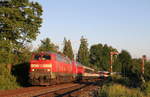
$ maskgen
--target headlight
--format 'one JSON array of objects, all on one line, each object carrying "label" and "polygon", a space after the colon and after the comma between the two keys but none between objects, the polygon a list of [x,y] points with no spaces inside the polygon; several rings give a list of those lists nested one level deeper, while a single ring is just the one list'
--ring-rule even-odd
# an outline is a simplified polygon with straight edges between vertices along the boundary
[{"label": "headlight", "polygon": [[48,73],[50,70],[51,69],[47,69]]},{"label": "headlight", "polygon": [[34,71],[34,69],[31,70]]}]

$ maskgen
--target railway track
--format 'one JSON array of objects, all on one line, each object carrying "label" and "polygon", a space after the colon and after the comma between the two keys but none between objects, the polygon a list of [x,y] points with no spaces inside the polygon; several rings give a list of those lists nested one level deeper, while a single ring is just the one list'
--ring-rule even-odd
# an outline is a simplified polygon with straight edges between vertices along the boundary
[{"label": "railway track", "polygon": [[51,93],[55,91],[59,91],[59,90],[73,87],[78,85],[79,84],[69,83],[68,84],[54,85],[46,87],[34,87],[22,88],[14,90],[2,91],[0,91],[0,97],[37,97],[38,95],[47,93],[51,92]]},{"label": "railway track", "polygon": [[89,87],[93,85],[95,85],[96,82],[88,82],[86,83],[69,83],[57,85],[55,85],[44,87],[34,87],[22,88],[14,90],[2,91],[0,91],[0,97],[61,97],[59,96],[63,97],[66,97],[70,95],[75,92],[79,91],[85,88]]},{"label": "railway track", "polygon": [[58,93],[58,92],[63,91],[65,92],[65,90],[70,90],[71,88],[73,89],[77,88],[80,89],[84,87],[85,86],[87,85],[83,84],[79,84],[73,83],[69,83],[69,84],[53,85],[54,86],[44,87],[35,87],[23,88],[15,90],[5,91],[7,92],[3,91],[0,91],[0,97],[45,97],[45,95],[51,95],[50,97],[52,97],[52,95]]},{"label": "railway track", "polygon": [[[80,95],[83,94],[86,92],[87,94],[87,91],[91,91],[99,87],[101,85],[99,83],[95,82],[90,82],[88,83],[83,83],[79,84],[76,86],[64,89],[60,89],[59,91],[50,92],[52,93],[41,94],[35,97],[84,97],[82,96]],[[83,96],[85,97],[87,96]]]},{"label": "railway track", "polygon": [[69,95],[74,92],[84,88],[88,86],[84,84],[77,84],[77,85],[63,88],[55,90],[56,91],[50,91],[39,95],[33,96],[36,97],[61,97]]}]

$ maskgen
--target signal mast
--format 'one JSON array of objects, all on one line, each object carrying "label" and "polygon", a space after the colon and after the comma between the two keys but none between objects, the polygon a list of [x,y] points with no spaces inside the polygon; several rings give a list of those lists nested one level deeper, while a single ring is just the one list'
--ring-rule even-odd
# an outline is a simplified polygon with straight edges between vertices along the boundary
[{"label": "signal mast", "polygon": [[146,55],[143,55],[142,58],[141,71],[143,75],[144,73],[144,68],[145,62],[147,58],[146,59]]},{"label": "signal mast", "polygon": [[113,55],[118,55],[120,53],[113,51],[111,52],[110,53],[110,71],[111,75],[113,71],[112,69],[113,59]]},{"label": "signal mast", "polygon": [[143,82],[144,83],[145,83],[144,74],[144,69],[145,61],[147,60],[146,55],[143,55],[141,61],[142,59],[141,70],[141,74],[142,72],[141,78]]}]

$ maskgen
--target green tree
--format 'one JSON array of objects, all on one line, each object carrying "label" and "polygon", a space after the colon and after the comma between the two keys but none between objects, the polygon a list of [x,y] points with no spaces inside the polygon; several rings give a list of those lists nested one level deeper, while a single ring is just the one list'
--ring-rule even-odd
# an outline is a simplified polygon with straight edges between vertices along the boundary
[{"label": "green tree", "polygon": [[103,69],[109,71],[110,59],[110,54],[111,50],[106,43],[103,47],[102,56],[102,63],[101,63],[103,67]]},{"label": "green tree", "polygon": [[58,46],[57,46],[53,43],[51,42],[49,38],[45,38],[47,39],[41,40],[41,44],[38,49],[39,52],[43,51],[47,51],[58,52]]},{"label": "green tree", "polygon": [[77,56],[77,61],[84,65],[87,65],[88,67],[89,63],[89,53],[88,46],[87,39],[86,39],[82,36],[80,40],[80,45]]},{"label": "green tree", "polygon": [[114,55],[113,58],[114,62],[113,60],[113,71],[116,72],[121,72],[122,70],[122,65],[119,61],[118,55]]},{"label": "green tree", "polygon": [[63,54],[69,57],[69,58],[73,60],[74,58],[73,49],[72,51],[71,41],[69,40],[67,41],[65,37],[64,39],[64,43]]},{"label": "green tree", "polygon": [[101,62],[102,64],[102,57],[103,45],[101,44],[94,44],[96,45],[92,45],[90,48],[90,64],[94,65],[95,66],[101,70],[103,70],[102,66]]},{"label": "green tree", "polygon": [[[101,70],[109,70],[110,56],[110,52],[113,51],[118,51],[116,49],[111,47],[112,46],[108,46],[105,44],[106,45],[98,44],[94,44],[96,45],[92,45],[90,49],[90,63],[97,66],[97,68],[99,68]],[[112,59],[115,59],[115,55],[114,58]],[[113,64],[115,62],[114,60]]]},{"label": "green tree", "polygon": [[24,49],[23,47],[21,51],[22,52],[17,52],[16,50],[15,55],[16,60],[17,59],[15,64],[18,63],[16,64],[26,63],[24,62],[29,62],[31,58],[32,53],[31,49],[32,51],[32,47],[28,45],[25,45]]},{"label": "green tree", "polygon": [[122,73],[125,78],[125,80],[129,83],[127,84],[131,87],[137,87],[141,86],[143,82],[145,82],[141,72],[141,61],[142,63],[141,59],[132,59],[132,58],[129,52],[128,52],[124,50],[122,50],[122,51],[119,55],[118,59],[120,63],[122,66]]},{"label": "green tree", "polygon": [[150,61],[148,62],[146,62],[145,65],[145,69],[144,76],[146,81],[150,81]]},{"label": "green tree", "polygon": [[119,61],[122,65],[122,73],[126,76],[128,76],[130,68],[131,68],[131,64],[132,60],[130,53],[125,50],[122,50],[118,57],[119,59]]},{"label": "green tree", "polygon": [[[24,47],[24,44],[33,40],[35,40],[37,35],[38,35],[39,31],[39,27],[41,27],[42,19],[41,17],[42,13],[42,9],[40,5],[36,2],[29,2],[29,0],[8,0],[8,2],[2,3],[0,7],[0,51],[1,53],[0,58],[3,58],[3,63],[11,63],[12,59],[11,61],[14,51],[20,51],[20,48]],[[6,58],[7,57],[9,58]]]}]

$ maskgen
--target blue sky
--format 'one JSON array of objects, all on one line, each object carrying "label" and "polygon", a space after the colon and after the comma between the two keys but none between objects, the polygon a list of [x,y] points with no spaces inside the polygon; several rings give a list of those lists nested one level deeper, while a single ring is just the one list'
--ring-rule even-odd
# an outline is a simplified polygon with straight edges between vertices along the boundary
[{"label": "blue sky", "polygon": [[31,0],[33,1],[37,1],[42,5],[43,9],[43,17],[42,15],[43,21],[41,29],[40,27],[41,34],[38,35],[37,40],[32,44],[40,44],[40,40],[44,39],[44,38],[48,37],[55,43],[60,46],[60,49],[62,49],[64,36],[72,41],[73,49],[76,53],[77,51],[80,43],[80,39],[82,35],[88,39],[89,47],[93,44],[99,43],[106,44],[110,45],[119,50],[125,49],[129,51],[133,57],[140,57],[144,54],[146,54],[149,58],[150,56],[150,0]]}]

